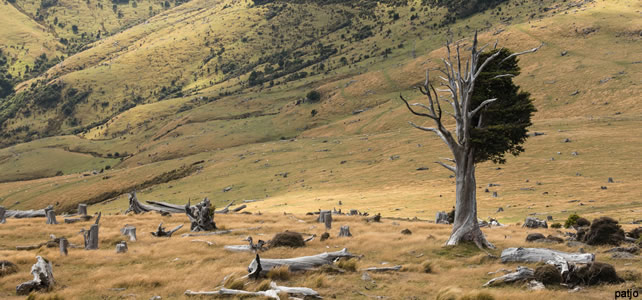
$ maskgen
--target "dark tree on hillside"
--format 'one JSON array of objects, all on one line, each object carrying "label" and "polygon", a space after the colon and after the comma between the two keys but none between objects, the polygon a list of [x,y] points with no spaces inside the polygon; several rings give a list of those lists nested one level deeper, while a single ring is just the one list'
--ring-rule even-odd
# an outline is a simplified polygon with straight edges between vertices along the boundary
[{"label": "dark tree on hillside", "polygon": [[7,60],[0,48],[0,99],[5,97],[13,92],[13,79],[11,75],[8,71],[6,67],[7,67]]},{"label": "dark tree on hillside", "polygon": [[[513,84],[512,78],[519,73],[516,56],[537,51],[539,47],[519,53],[512,53],[505,49],[483,52],[484,47],[478,49],[477,33],[475,34],[469,59],[464,64],[460,55],[460,45],[456,44],[456,51],[452,55],[450,42],[447,43],[448,56],[444,60],[444,82],[446,95],[440,95],[430,82],[428,70],[423,85],[418,87],[421,93],[427,96],[428,104],[416,103],[410,104],[402,95],[401,98],[412,113],[433,120],[435,127],[426,127],[410,122],[412,126],[424,131],[433,132],[445,142],[451,151],[453,158],[447,160],[455,164],[453,165],[442,162],[436,162],[456,174],[456,194],[455,215],[452,232],[446,245],[455,245],[462,241],[471,241],[481,248],[485,247],[494,248],[486,239],[478,225],[476,195],[475,164],[489,160],[499,163],[505,163],[504,156],[506,152],[517,155],[525,150],[521,146],[527,137],[527,127],[531,125],[530,119],[535,109],[528,93],[520,92],[519,87]],[[455,119],[454,135],[443,125],[441,101],[446,102],[452,106],[452,113],[446,112]],[[417,111],[412,107],[419,107],[423,111]]]}]

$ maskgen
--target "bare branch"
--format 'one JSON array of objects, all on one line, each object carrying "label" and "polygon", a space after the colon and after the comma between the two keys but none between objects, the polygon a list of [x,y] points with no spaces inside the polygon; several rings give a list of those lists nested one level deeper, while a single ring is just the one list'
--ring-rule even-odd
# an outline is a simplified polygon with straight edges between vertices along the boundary
[{"label": "bare branch", "polygon": [[439,129],[431,127],[425,127],[417,125],[412,122],[409,121],[409,124],[414,127],[421,130],[426,131],[433,132],[445,143],[450,147],[448,148],[452,148],[456,145],[451,145],[451,142]]},{"label": "bare branch", "polygon": [[484,101],[476,108],[468,114],[468,117],[471,118],[483,108],[488,105],[496,101],[498,99],[496,98],[491,98],[493,99],[488,99]]},{"label": "bare branch", "polygon": [[473,76],[472,80],[476,79],[488,63],[494,59],[501,53],[501,48],[500,51],[498,51],[493,54],[485,60],[483,64],[477,69],[475,74]]},{"label": "bare branch", "polygon": [[456,167],[449,165],[446,164],[442,162],[437,161],[434,163],[436,163],[453,172],[454,173],[456,173]]},{"label": "bare branch", "polygon": [[532,49],[526,50],[518,53],[514,53],[505,58],[501,61],[500,60],[500,64],[509,59],[513,57],[516,57],[524,54],[533,53],[539,50],[544,44],[545,43],[543,43],[539,45],[539,46]]},{"label": "bare branch", "polygon": [[406,99],[405,100],[401,94],[400,96],[401,100],[405,103],[407,107],[412,113],[416,115],[430,118],[434,120],[438,120],[436,116],[423,113],[416,112],[416,111],[412,109],[411,105],[408,103]]},{"label": "bare branch", "polygon": [[492,79],[494,79],[506,77],[515,77],[515,75],[511,74],[501,74],[503,75],[498,75],[493,77]]},{"label": "bare branch", "polygon": [[448,158],[440,157],[440,159],[452,162],[455,162],[455,160],[450,158]]}]

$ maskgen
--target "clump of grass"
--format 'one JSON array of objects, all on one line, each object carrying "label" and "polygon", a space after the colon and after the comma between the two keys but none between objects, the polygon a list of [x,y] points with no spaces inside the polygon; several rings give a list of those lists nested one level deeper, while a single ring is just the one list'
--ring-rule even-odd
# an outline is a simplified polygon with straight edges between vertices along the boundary
[{"label": "clump of grass", "polygon": [[355,259],[341,259],[343,260],[339,260],[339,262],[337,264],[338,267],[347,271],[354,272],[357,270],[357,260]]},{"label": "clump of grass", "polygon": [[435,300],[457,300],[458,296],[462,294],[462,290],[454,287],[445,287],[447,288],[442,288],[436,295]]},{"label": "clump of grass", "polygon": [[230,289],[243,290],[245,285],[245,284],[244,280],[237,278],[235,277],[237,276],[232,276],[225,282],[224,287]]},{"label": "clump of grass", "polygon": [[551,228],[557,228],[555,229],[560,228],[562,227],[562,224],[560,223],[553,223],[552,225],[551,223]]},{"label": "clump of grass", "polygon": [[307,287],[311,287],[322,288],[328,286],[327,281],[327,277],[323,274],[316,274],[318,275],[309,276],[305,281],[305,286]]},{"label": "clump of grass", "polygon": [[477,293],[472,293],[462,296],[464,297],[459,298],[459,300],[493,300],[495,299],[493,296],[486,292],[481,292]]},{"label": "clump of grass", "polygon": [[433,271],[433,267],[431,262],[427,260],[421,264],[421,268],[422,272],[427,273],[432,273]]},{"label": "clump of grass", "polygon": [[270,285],[271,281],[269,280],[264,280],[257,286],[256,291],[265,291],[270,289]]},{"label": "clump of grass", "polygon": [[281,267],[274,268],[270,270],[267,274],[267,278],[271,279],[272,280],[280,280],[285,281],[290,279],[290,275],[289,267],[287,266],[279,266]]}]

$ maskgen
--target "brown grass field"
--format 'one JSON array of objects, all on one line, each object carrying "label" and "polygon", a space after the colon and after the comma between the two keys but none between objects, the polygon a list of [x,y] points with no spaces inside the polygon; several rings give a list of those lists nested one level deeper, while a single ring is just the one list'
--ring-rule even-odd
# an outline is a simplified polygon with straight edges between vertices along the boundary
[{"label": "brown grass field", "polygon": [[[223,245],[245,244],[242,240],[248,235],[258,239],[268,240],[276,233],[286,230],[319,235],[324,232],[323,225],[316,222],[316,217],[299,214],[268,213],[261,215],[215,215],[217,226],[226,229],[260,228],[249,230],[240,230],[227,235],[199,237],[180,237],[189,230],[183,228],[170,238],[155,238],[149,234],[161,221],[167,228],[188,223],[185,215],[163,217],[155,212],[142,215],[105,215],[101,220],[99,250],[70,249],[68,257],[62,257],[56,247],[30,251],[13,251],[14,246],[35,244],[49,239],[49,234],[68,238],[71,244],[82,245],[81,228],[88,228],[93,222],[70,224],[46,225],[43,218],[27,219],[11,219],[0,227],[0,257],[19,264],[19,272],[0,279],[0,296],[4,299],[21,299],[15,296],[15,287],[18,283],[32,279],[29,270],[37,254],[53,262],[53,270],[57,286],[47,294],[36,293],[36,299],[58,296],[67,299],[119,299],[124,298],[147,299],[158,294],[164,299],[184,299],[183,293],[188,289],[194,291],[213,290],[220,286],[225,277],[231,275],[238,279],[244,275],[254,254],[226,252]],[[520,285],[497,288],[481,288],[483,284],[494,276],[486,274],[502,268],[514,269],[518,264],[501,264],[498,260],[489,258],[473,245],[463,245],[452,248],[442,247],[450,233],[450,227],[427,222],[383,219],[381,223],[366,223],[362,217],[335,216],[330,239],[321,243],[317,238],[303,248],[275,248],[260,254],[265,258],[283,258],[310,255],[347,248],[351,253],[364,256],[356,261],[356,271],[349,271],[343,274],[331,274],[318,271],[280,275],[276,282],[288,286],[305,286],[315,289],[325,298],[348,299],[367,299],[358,292],[374,296],[385,296],[391,299],[432,299],[448,290],[456,296],[487,294],[498,299],[611,299],[615,291],[642,285],[640,260],[614,260],[602,252],[609,248],[587,246],[583,250],[596,254],[596,260],[613,264],[621,277],[634,279],[619,285],[606,285],[585,288],[576,293],[569,293],[566,288],[550,288],[546,291],[528,292]],[[499,248],[490,252],[496,255],[505,247],[531,246],[523,240],[528,232],[539,232],[561,236],[558,230],[526,230],[517,225],[484,229],[489,240]],[[118,230],[126,224],[137,226],[138,242],[128,242],[129,253],[115,254],[115,244],[124,238]],[[381,273],[369,273],[374,282],[362,281],[360,268],[383,266],[403,265],[401,272]],[[349,225],[354,238],[336,238],[340,225]],[[243,280],[243,289],[255,291],[262,281]],[[579,251],[560,243],[550,248],[565,251]],[[428,261],[433,271],[425,274],[423,266]],[[409,228],[413,235],[402,235],[400,231]],[[213,241],[212,246],[194,240]]]}]

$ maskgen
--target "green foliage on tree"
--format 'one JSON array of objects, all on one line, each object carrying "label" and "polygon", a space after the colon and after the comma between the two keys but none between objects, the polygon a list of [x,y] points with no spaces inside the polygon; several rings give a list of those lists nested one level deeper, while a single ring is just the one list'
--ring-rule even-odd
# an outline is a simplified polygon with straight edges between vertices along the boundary
[{"label": "green foliage on tree", "polygon": [[[475,150],[474,154],[476,163],[490,160],[496,163],[506,163],[505,154],[509,153],[516,156],[525,151],[522,145],[528,137],[526,128],[532,125],[531,117],[536,110],[529,93],[520,91],[518,86],[513,83],[512,77],[519,75],[520,69],[515,56],[503,61],[512,54],[509,50],[504,49],[480,54],[479,65],[491,55],[500,50],[498,57],[489,63],[477,79],[471,102],[473,108],[479,106],[485,99],[498,98],[495,102],[485,107],[473,120],[473,125],[481,124],[481,126],[473,128],[471,132],[471,141]],[[495,76],[509,74],[513,76],[496,77]]]},{"label": "green foliage on tree", "polygon": [[8,73],[7,66],[7,60],[0,48],[0,99],[5,97],[9,95],[13,92],[13,80],[12,75]]}]

